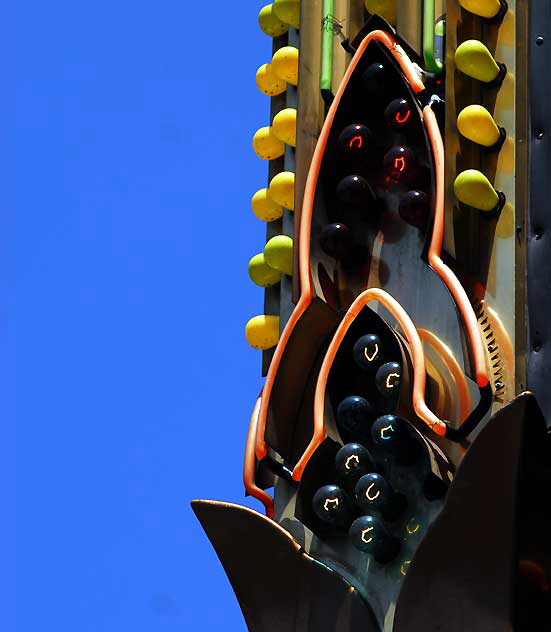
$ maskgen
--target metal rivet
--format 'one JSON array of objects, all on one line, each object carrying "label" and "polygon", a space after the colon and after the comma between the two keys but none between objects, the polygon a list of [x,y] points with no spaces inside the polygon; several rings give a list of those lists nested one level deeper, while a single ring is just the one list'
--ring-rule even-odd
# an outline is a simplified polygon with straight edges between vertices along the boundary
[{"label": "metal rivet", "polygon": [[537,46],[541,46],[543,44],[544,40],[544,38],[540,36],[536,38],[536,44]]},{"label": "metal rivet", "polygon": [[538,131],[536,137],[537,135],[537,138],[541,140],[544,136],[544,131]]}]

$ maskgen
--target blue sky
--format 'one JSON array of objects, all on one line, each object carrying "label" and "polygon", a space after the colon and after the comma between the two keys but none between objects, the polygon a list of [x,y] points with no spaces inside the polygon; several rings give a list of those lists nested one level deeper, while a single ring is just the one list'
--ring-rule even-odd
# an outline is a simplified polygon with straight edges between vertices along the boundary
[{"label": "blue sky", "polygon": [[251,134],[268,120],[269,102],[255,87],[255,70],[270,57],[271,41],[256,26],[260,2],[191,4],[174,0],[21,1],[4,7],[0,56],[3,80],[0,125],[1,168],[0,261],[2,432],[0,474],[3,480],[2,573],[0,627],[7,632],[80,632],[245,630],[239,608],[217,559],[188,505],[191,498],[211,498],[242,502],[241,466],[248,419],[260,384],[260,355],[245,343],[243,330],[249,317],[262,311],[262,291],[248,280],[247,260],[264,246],[264,226],[250,212],[250,195],[266,183],[267,166],[252,153]]}]

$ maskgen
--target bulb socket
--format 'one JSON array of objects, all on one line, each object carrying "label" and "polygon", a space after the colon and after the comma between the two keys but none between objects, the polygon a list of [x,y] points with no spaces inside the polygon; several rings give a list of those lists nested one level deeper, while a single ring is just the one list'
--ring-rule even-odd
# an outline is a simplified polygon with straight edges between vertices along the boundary
[{"label": "bulb socket", "polygon": [[494,219],[499,216],[506,202],[506,197],[504,193],[496,190],[498,197],[498,202],[493,210],[487,211],[480,211],[480,214],[489,219]]},{"label": "bulb socket", "polygon": [[487,147],[481,145],[480,148],[483,153],[491,153],[499,151],[502,147],[506,139],[507,135],[506,131],[503,127],[499,127],[499,139],[494,145]]},{"label": "bulb socket", "polygon": [[484,22],[488,24],[496,24],[502,22],[508,10],[508,4],[506,0],[500,0],[500,8],[497,14],[490,18],[483,18]]},{"label": "bulb socket", "polygon": [[496,89],[500,88],[507,74],[507,68],[505,64],[501,62],[496,62],[499,68],[498,74],[494,80],[485,84],[487,86],[490,88],[494,88]]}]

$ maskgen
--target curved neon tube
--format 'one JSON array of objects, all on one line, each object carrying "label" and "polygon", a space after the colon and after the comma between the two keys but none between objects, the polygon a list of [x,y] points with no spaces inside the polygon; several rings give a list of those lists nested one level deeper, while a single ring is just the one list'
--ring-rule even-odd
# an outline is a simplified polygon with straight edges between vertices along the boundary
[{"label": "curved neon tube", "polygon": [[255,443],[259,413],[262,399],[262,392],[257,399],[254,407],[251,416],[245,451],[243,474],[243,480],[246,491],[252,496],[261,501],[264,505],[267,517],[273,520],[274,514],[274,502],[271,496],[261,489],[255,484],[255,467],[256,463],[255,452]]},{"label": "curved neon tube", "polygon": [[[256,439],[256,456],[259,461],[267,455],[267,445],[264,439],[268,404],[276,374],[285,348],[294,327],[312,300],[313,288],[310,266],[310,250],[311,222],[316,188],[323,156],[336,111],[349,80],[370,41],[378,41],[387,47],[398,63],[413,91],[418,94],[424,90],[424,86],[413,65],[403,50],[390,35],[382,31],[373,31],[364,38],[346,72],[329,110],[315,148],[305,188],[299,236],[299,271],[301,295],[282,333],[269,368],[259,412]],[[433,231],[429,248],[429,265],[443,281],[454,298],[466,327],[473,354],[477,385],[482,389],[489,385],[484,349],[475,314],[464,289],[453,272],[441,259],[444,230],[444,147],[434,112],[428,105],[423,108],[423,119],[432,149],[436,176]],[[447,426],[426,407],[425,416],[433,421],[434,429],[440,434]],[[293,478],[300,462],[305,464],[303,455],[295,467]],[[417,409],[414,398],[414,407],[418,415],[423,418]]]},{"label": "curved neon tube", "polygon": [[418,327],[417,330],[421,340],[427,342],[436,352],[441,357],[449,371],[456,386],[457,390],[459,405],[459,413],[460,419],[466,418],[469,413],[471,406],[471,398],[466,378],[459,364],[450,349],[432,332]]},{"label": "curved neon tube", "polygon": [[476,381],[480,389],[488,385],[489,381],[484,344],[478,326],[476,316],[465,291],[463,287],[453,272],[441,259],[441,254],[444,232],[444,147],[435,114],[429,106],[425,106],[423,113],[424,120],[432,150],[435,165],[436,179],[434,225],[428,255],[429,264],[445,283],[456,303],[466,328],[471,345],[475,367]]},{"label": "curved neon tube", "polygon": [[413,366],[413,406],[416,413],[433,431],[441,436],[445,436],[447,429],[447,424],[436,416],[425,403],[426,373],[424,354],[420,337],[410,317],[398,301],[385,291],[378,288],[366,289],[359,295],[352,304],[341,322],[329,346],[323,361],[319,374],[314,397],[314,430],[312,438],[309,444],[293,470],[293,479],[300,480],[305,467],[309,459],[326,436],[324,424],[325,395],[329,373],[338,350],[349,328],[364,306],[372,300],[376,300],[386,307],[398,321],[409,343],[412,354]]},{"label": "curved neon tube", "polygon": [[313,285],[310,267],[310,248],[311,224],[316,187],[324,151],[338,106],[350,78],[367,46],[373,41],[377,41],[386,46],[394,57],[416,93],[422,92],[424,86],[408,56],[391,35],[383,31],[377,30],[368,34],[362,41],[347,70],[330,107],[315,148],[304,192],[299,235],[299,272],[301,292],[298,302],[283,330],[273,356],[266,378],[259,415],[256,443],[256,455],[258,460],[262,460],[267,454],[267,446],[264,438],[266,426],[267,409],[273,385],[282,356],[292,331],[301,316],[312,301],[313,293]]}]

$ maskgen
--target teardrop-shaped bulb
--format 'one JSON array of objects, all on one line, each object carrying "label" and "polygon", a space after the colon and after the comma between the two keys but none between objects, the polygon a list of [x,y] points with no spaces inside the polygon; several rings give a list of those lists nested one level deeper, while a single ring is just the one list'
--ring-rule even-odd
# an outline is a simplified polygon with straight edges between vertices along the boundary
[{"label": "teardrop-shaped bulb", "polygon": [[276,76],[283,80],[296,86],[298,83],[298,73],[299,51],[296,47],[290,46],[285,46],[278,49],[273,55],[271,65]]},{"label": "teardrop-shaped bulb", "polygon": [[337,485],[330,484],[324,486],[317,490],[312,499],[312,507],[314,512],[322,521],[335,526],[344,526],[350,523],[353,512],[352,504],[347,494]]},{"label": "teardrop-shaped bulb", "polygon": [[283,142],[295,148],[296,143],[297,110],[294,108],[286,108],[275,114],[272,124],[272,129],[275,136]]},{"label": "teardrop-shaped bulb", "polygon": [[268,4],[260,10],[258,17],[259,26],[263,32],[271,37],[277,37],[282,35],[287,32],[288,28],[287,24],[279,19],[275,14],[273,4]]},{"label": "teardrop-shaped bulb", "polygon": [[281,272],[270,267],[265,260],[264,253],[259,253],[251,258],[248,265],[249,276],[253,283],[261,287],[267,288],[279,282],[281,278]]},{"label": "teardrop-shaped bulb", "polygon": [[291,276],[293,272],[293,239],[286,235],[276,235],[267,242],[264,249],[264,258],[267,265],[272,269]]},{"label": "teardrop-shaped bulb", "polygon": [[274,72],[271,64],[265,63],[259,67],[256,73],[256,82],[257,86],[262,93],[268,96],[275,96],[285,92],[287,85],[286,81],[279,78]]},{"label": "teardrop-shaped bulb", "polygon": [[294,196],[295,176],[294,172],[284,171],[275,175],[270,182],[268,190],[269,195],[272,200],[283,207],[289,210],[294,210]]},{"label": "teardrop-shaped bulb", "polygon": [[502,70],[491,54],[487,47],[480,40],[466,40],[456,49],[455,58],[456,67],[465,74],[473,78],[486,83],[492,82],[498,78]]},{"label": "teardrop-shaped bulb", "polygon": [[501,133],[500,129],[487,109],[480,105],[469,105],[462,110],[458,116],[457,121],[458,130],[466,138],[478,144],[488,147],[493,147],[501,140]]},{"label": "teardrop-shaped bulb", "polygon": [[252,196],[251,203],[252,209],[257,218],[263,221],[269,222],[281,218],[283,214],[283,207],[274,201],[270,196],[267,188],[261,188]]},{"label": "teardrop-shaped bulb", "polygon": [[278,343],[280,322],[279,316],[271,315],[259,315],[250,319],[246,325],[245,332],[246,338],[249,344],[254,348],[260,350],[266,350],[274,346]]},{"label": "teardrop-shaped bulb", "polygon": [[299,0],[274,0],[273,5],[273,9],[274,13],[280,20],[298,30],[300,26],[300,4]]},{"label": "teardrop-shaped bulb", "polygon": [[259,128],[253,137],[253,148],[255,152],[261,159],[268,160],[273,160],[283,155],[285,151],[284,143],[275,135],[271,126],[264,126],[266,127]]},{"label": "teardrop-shaped bulb", "polygon": [[502,8],[502,3],[498,0],[459,0],[460,5],[466,10],[474,14],[484,18],[489,19],[496,17]]},{"label": "teardrop-shaped bulb", "polygon": [[484,174],[477,170],[473,169],[469,169],[460,173],[456,178],[454,184],[454,191],[456,196],[459,201],[465,204],[484,211],[491,211],[496,208],[500,200],[497,192]]},{"label": "teardrop-shaped bulb", "polygon": [[393,27],[396,23],[397,11],[397,4],[396,0],[364,0],[365,8],[371,13],[380,15],[389,22]]}]

